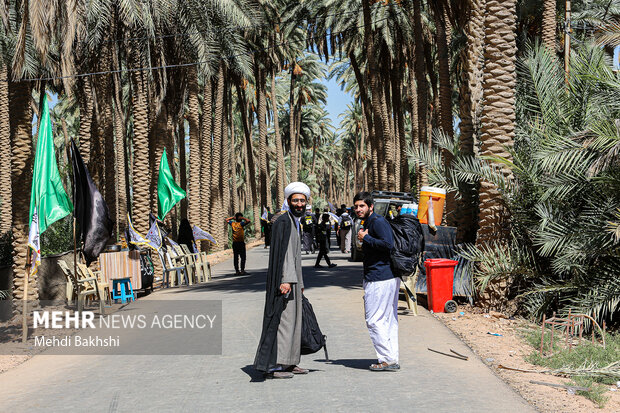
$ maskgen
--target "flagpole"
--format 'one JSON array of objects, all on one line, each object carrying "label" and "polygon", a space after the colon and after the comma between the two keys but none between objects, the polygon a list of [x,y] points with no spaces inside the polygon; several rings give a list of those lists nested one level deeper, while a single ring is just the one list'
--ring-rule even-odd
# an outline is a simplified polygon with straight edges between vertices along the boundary
[{"label": "flagpole", "polygon": [[[75,215],[74,213],[73,222],[73,238],[74,248],[73,252],[74,264],[74,274],[77,280],[79,278],[77,275],[77,251],[76,230],[76,220]],[[76,300],[79,300],[79,297],[76,297]]]},{"label": "flagpole", "polygon": [[27,340],[28,333],[27,316],[27,301],[29,278],[30,274],[31,260],[30,248],[28,245],[27,250],[28,254],[25,272],[25,279],[23,300],[22,311],[22,341],[24,344]]}]

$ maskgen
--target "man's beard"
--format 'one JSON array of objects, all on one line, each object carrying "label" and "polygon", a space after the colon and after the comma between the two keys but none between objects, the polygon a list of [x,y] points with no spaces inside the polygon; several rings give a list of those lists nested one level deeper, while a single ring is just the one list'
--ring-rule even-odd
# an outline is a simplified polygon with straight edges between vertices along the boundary
[{"label": "man's beard", "polygon": [[356,216],[360,219],[364,220],[368,219],[368,218],[370,215],[371,211],[369,209],[366,213],[361,216],[360,216],[356,214]]},{"label": "man's beard", "polygon": [[292,214],[296,217],[302,217],[305,213],[305,208],[303,208],[291,207],[290,210]]}]

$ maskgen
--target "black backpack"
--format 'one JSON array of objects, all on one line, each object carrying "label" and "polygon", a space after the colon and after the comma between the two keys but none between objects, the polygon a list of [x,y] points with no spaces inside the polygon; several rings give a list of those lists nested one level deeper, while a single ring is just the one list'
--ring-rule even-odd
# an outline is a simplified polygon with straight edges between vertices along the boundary
[{"label": "black backpack", "polygon": [[418,219],[411,215],[400,215],[389,221],[391,227],[393,232],[394,247],[391,253],[391,266],[393,274],[399,277],[412,275],[416,270],[421,253],[424,249],[424,237],[422,229]]},{"label": "black backpack", "polygon": [[301,343],[301,354],[303,355],[316,353],[318,351],[322,348],[324,349],[326,361],[329,361],[326,345],[326,336],[321,332],[315,315],[312,306],[307,298],[302,295],[302,320]]}]

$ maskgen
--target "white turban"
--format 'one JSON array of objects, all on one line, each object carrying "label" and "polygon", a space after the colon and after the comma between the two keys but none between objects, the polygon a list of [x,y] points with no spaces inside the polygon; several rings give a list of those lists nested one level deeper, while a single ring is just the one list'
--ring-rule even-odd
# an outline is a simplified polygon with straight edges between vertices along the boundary
[{"label": "white turban", "polygon": [[305,184],[301,182],[293,182],[286,186],[284,192],[284,196],[287,200],[291,195],[296,194],[301,194],[305,195],[307,200],[310,198],[310,188]]}]

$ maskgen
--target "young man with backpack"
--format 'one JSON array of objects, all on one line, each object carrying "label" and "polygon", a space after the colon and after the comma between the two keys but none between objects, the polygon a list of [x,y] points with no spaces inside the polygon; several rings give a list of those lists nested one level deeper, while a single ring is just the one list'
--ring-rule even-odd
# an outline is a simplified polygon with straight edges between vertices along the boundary
[{"label": "young man with backpack", "polygon": [[398,334],[398,315],[397,311],[400,279],[394,276],[391,269],[391,252],[394,247],[393,233],[390,225],[384,217],[374,213],[374,200],[369,192],[360,192],[354,196],[355,214],[365,222],[357,234],[358,240],[362,243],[364,275],[363,279],[365,315],[366,323],[377,355],[378,363],[368,366],[373,371],[395,371],[400,370],[399,359]]}]

